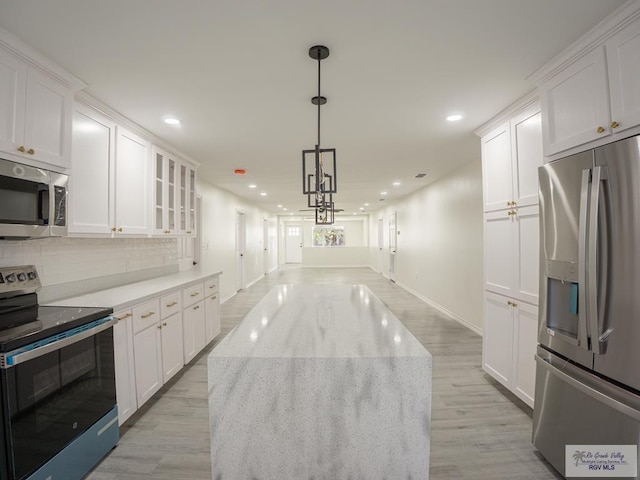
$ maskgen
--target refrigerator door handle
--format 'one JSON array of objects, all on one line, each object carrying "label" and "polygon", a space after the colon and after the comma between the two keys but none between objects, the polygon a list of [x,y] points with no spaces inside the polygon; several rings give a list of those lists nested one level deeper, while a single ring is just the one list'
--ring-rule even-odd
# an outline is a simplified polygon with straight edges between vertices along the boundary
[{"label": "refrigerator door handle", "polygon": [[579,283],[578,296],[578,338],[579,346],[589,351],[588,336],[587,286],[588,261],[587,254],[587,250],[589,230],[588,231],[589,209],[589,199],[591,180],[591,169],[583,169],[582,174],[579,221],[579,266],[578,279]]},{"label": "refrigerator door handle", "polygon": [[[592,183],[589,216],[589,221],[587,245],[588,249],[586,267],[588,302],[587,307],[589,334],[591,342],[591,350],[597,354],[605,353],[605,343],[611,331],[601,334],[602,329],[600,319],[600,300],[598,288],[598,278],[606,279],[608,250],[607,233],[602,231],[602,235],[598,236],[598,223],[600,212],[600,196],[602,189],[602,183],[608,178],[606,167],[597,166],[592,169]],[[603,242],[601,246],[604,253],[601,258],[600,269],[597,263],[598,257],[598,238]],[[602,289],[606,293],[606,286],[603,281]]]}]

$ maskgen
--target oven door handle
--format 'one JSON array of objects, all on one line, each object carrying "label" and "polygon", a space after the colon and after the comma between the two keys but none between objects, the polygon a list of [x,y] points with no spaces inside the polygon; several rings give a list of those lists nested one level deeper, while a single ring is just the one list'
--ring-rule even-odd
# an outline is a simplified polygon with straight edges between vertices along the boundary
[{"label": "oven door handle", "polygon": [[106,317],[103,322],[93,327],[43,345],[30,349],[25,350],[25,346],[10,352],[0,354],[0,368],[7,369],[14,367],[19,364],[39,357],[73,344],[90,337],[110,328],[118,322],[114,317]]}]

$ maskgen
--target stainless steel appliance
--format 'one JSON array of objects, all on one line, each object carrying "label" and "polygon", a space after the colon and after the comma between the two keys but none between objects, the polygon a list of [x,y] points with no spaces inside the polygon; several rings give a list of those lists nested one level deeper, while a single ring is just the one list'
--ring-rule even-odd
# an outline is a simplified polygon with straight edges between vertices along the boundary
[{"label": "stainless steel appliance", "polygon": [[68,176],[34,167],[0,159],[0,238],[35,238],[51,236],[64,236],[67,232],[67,190]]},{"label": "stainless steel appliance", "polygon": [[565,445],[636,445],[640,445],[640,137],[633,137],[546,164],[539,169],[541,244],[539,343],[536,358],[537,364],[533,435],[533,444],[556,469],[565,475]]},{"label": "stainless steel appliance", "polygon": [[112,310],[103,308],[57,307],[38,306],[36,292],[40,285],[38,274],[33,266],[0,268],[0,403],[0,480],[38,480],[51,479],[80,480],[117,443],[119,436],[115,391],[115,382],[112,317]]}]

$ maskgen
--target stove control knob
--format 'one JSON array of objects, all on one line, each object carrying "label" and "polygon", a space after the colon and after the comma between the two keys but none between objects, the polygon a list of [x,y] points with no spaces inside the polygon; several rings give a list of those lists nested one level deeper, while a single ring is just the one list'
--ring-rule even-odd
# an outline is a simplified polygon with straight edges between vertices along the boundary
[{"label": "stove control knob", "polygon": [[27,279],[27,277],[25,273],[18,273],[17,277],[18,279],[18,281],[26,281]]},{"label": "stove control knob", "polygon": [[16,277],[14,273],[9,273],[5,278],[5,279],[8,283],[12,283],[16,281]]},{"label": "stove control knob", "polygon": [[37,275],[35,271],[30,271],[32,272],[28,272],[28,276],[29,280],[35,280],[37,277]]}]

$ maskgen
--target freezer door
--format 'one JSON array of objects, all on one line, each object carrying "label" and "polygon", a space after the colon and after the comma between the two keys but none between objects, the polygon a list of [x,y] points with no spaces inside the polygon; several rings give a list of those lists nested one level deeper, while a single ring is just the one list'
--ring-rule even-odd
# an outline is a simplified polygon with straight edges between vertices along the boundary
[{"label": "freezer door", "polygon": [[532,440],[533,444],[560,473],[565,474],[565,445],[637,445],[640,437],[640,397],[616,386],[538,347],[536,358],[536,382]]},{"label": "freezer door", "polygon": [[640,285],[640,137],[634,137],[595,149],[596,166],[601,166],[603,176],[597,221],[599,226],[595,268],[598,289],[597,304],[592,307],[598,314],[593,326],[593,336],[599,339],[598,346],[600,353],[595,355],[594,368],[597,372],[635,389],[640,390]]},{"label": "freezer door", "polygon": [[593,160],[593,150],[562,159],[539,167],[540,219],[540,298],[538,339],[541,344],[588,368],[592,367],[593,355],[589,350],[585,301],[586,293],[584,286],[584,263],[579,260],[584,257],[586,232]]}]

